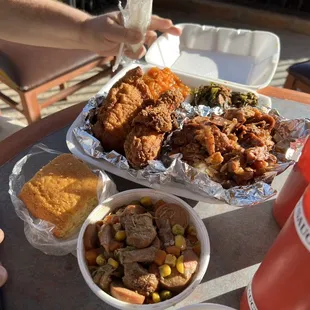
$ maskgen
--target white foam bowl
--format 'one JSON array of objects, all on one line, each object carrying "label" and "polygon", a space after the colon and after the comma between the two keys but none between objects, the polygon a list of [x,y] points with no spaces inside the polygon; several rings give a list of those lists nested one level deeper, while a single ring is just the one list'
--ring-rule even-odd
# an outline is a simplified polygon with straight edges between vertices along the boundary
[{"label": "white foam bowl", "polygon": [[188,305],[190,306],[183,307],[178,310],[235,310],[233,308],[221,305],[210,303],[201,303],[203,304]]},{"label": "white foam bowl", "polygon": [[[191,294],[191,293],[201,281],[208,267],[210,256],[210,242],[207,230],[204,224],[192,207],[182,200],[177,197],[167,193],[149,189],[135,189],[122,192],[112,196],[103,202],[102,204],[95,208],[85,221],[79,233],[77,248],[77,254],[79,267],[86,282],[89,287],[102,301],[111,305],[119,309],[171,309],[175,308],[176,304],[180,302]],[[100,220],[116,208],[135,200],[139,199],[144,196],[149,196],[154,202],[161,199],[169,203],[175,203],[180,205],[187,210],[190,218],[190,223],[196,227],[198,238],[201,243],[201,253],[200,260],[197,271],[193,277],[191,284],[183,291],[176,296],[170,299],[156,304],[140,305],[131,304],[117,300],[117,299],[106,293],[95,284],[89,272],[85,258],[85,252],[83,242],[84,233],[87,226]]]}]

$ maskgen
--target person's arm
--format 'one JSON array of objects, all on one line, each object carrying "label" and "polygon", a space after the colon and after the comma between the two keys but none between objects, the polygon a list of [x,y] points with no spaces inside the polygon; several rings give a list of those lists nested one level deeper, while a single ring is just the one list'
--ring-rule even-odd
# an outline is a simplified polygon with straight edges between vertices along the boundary
[{"label": "person's arm", "polygon": [[80,29],[82,24],[90,17],[88,14],[68,6],[57,1],[49,0],[0,0],[0,38],[10,41],[32,45],[51,47],[65,48],[70,49],[83,48],[80,38]]},{"label": "person's arm", "polygon": [[[31,45],[49,47],[68,49],[86,49],[97,52],[104,56],[116,56],[121,42],[131,44],[139,43],[143,39],[142,34],[134,30],[125,29],[120,23],[119,13],[115,12],[95,17],[54,0],[0,0],[0,39]],[[147,34],[146,41],[152,41],[156,38],[156,34],[153,30],[167,31],[172,34],[179,35],[181,31],[174,27],[171,21],[154,16],[153,15],[151,27]],[[146,50],[141,50],[131,57],[140,57]]]}]

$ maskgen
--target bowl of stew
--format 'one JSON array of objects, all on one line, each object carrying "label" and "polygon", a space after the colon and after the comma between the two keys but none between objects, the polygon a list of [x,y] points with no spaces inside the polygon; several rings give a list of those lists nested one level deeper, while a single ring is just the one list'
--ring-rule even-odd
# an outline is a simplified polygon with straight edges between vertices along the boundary
[{"label": "bowl of stew", "polygon": [[150,189],[135,189],[122,192],[112,196],[96,207],[83,224],[78,237],[77,253],[79,268],[89,288],[103,301],[119,309],[166,309],[175,305],[187,297],[197,286],[201,281],[208,267],[210,256],[210,243],[208,233],[204,224],[192,207],[178,197],[162,192]]}]

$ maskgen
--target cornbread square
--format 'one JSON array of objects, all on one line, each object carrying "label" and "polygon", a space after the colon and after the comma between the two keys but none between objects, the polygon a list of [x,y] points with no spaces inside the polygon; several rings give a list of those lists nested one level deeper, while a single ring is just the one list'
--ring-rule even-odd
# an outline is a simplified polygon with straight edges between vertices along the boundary
[{"label": "cornbread square", "polygon": [[56,226],[53,230],[54,236],[58,238],[66,238],[85,220],[88,215],[98,204],[97,195],[97,190],[98,178],[88,167],[88,166],[70,154],[62,154],[53,160],[36,173],[34,177],[24,185],[19,195],[20,198],[24,203],[29,211],[34,217],[50,222]]}]

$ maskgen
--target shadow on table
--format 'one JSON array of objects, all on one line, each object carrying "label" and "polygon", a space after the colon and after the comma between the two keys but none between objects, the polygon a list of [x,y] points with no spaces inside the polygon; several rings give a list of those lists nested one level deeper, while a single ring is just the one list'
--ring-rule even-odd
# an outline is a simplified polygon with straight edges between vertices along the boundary
[{"label": "shadow on table", "polygon": [[[226,305],[230,307],[232,307],[236,309],[239,309],[239,302],[244,291],[245,287],[243,287],[238,289],[237,289],[218,296],[204,301],[202,302],[210,303],[221,304]],[[225,304],[223,304],[223,300],[225,300]]]},{"label": "shadow on table", "polygon": [[242,208],[208,218],[203,220],[208,230],[211,247],[211,254],[209,267],[202,282],[205,282],[257,264],[261,262],[279,232],[279,228],[272,216],[272,208],[274,200],[270,200],[262,204],[250,207]]},{"label": "shadow on table", "polygon": [[[119,192],[133,189],[140,188],[146,188],[145,186],[132,182],[120,177],[113,174],[110,174],[108,173],[111,178],[115,183]],[[191,207],[195,207],[198,203],[198,202],[193,200],[181,197],[180,198],[188,203]]]}]

